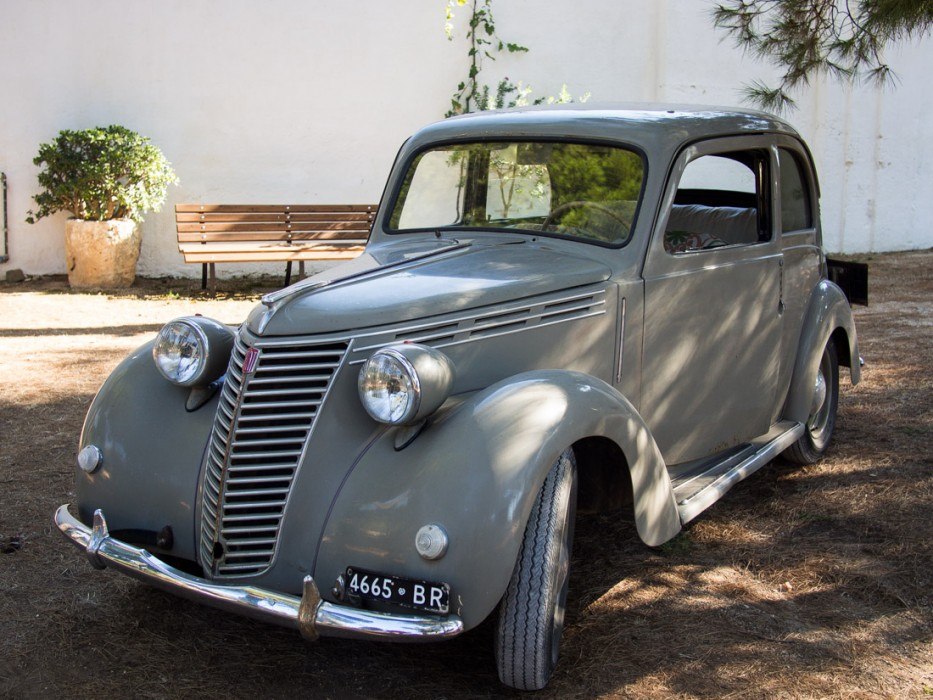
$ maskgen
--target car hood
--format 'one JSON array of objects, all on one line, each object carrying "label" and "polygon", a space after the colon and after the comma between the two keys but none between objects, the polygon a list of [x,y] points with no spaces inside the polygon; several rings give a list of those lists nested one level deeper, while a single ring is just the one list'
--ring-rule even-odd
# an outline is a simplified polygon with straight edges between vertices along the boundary
[{"label": "car hood", "polygon": [[331,269],[265,297],[249,316],[246,327],[255,335],[270,336],[315,334],[348,331],[466,310],[607,280],[612,272],[608,267],[590,258],[569,254],[523,238],[500,238],[465,240],[422,239],[371,247],[356,260]]}]

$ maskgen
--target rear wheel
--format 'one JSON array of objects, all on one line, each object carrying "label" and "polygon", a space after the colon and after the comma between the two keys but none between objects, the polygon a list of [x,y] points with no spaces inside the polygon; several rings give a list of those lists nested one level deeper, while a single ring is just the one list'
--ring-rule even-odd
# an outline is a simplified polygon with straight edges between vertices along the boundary
[{"label": "rear wheel", "polygon": [[523,690],[538,690],[545,687],[556,665],[563,628],[571,558],[577,489],[576,467],[572,449],[567,449],[556,461],[545,480],[529,518],[514,571],[500,607],[495,649],[500,680],[506,685]]},{"label": "rear wheel", "polygon": [[839,379],[838,374],[838,360],[834,345],[831,340],[825,348],[820,362],[814,387],[809,416],[805,427],[805,431],[801,438],[784,453],[789,460],[797,464],[804,465],[813,464],[823,456],[830,442],[834,430],[838,400]]}]

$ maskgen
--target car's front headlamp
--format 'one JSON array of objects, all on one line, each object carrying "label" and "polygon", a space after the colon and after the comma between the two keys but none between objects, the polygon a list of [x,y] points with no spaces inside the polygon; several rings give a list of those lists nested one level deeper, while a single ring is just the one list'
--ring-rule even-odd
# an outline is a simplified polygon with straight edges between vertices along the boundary
[{"label": "car's front headlamp", "polygon": [[410,343],[401,343],[384,347],[373,354],[365,363],[360,373],[358,385],[362,404],[371,417],[380,422],[396,425],[416,423],[433,413],[447,398],[453,383],[454,371],[452,363],[442,352],[426,346]]},{"label": "car's front headlamp", "polygon": [[232,350],[234,334],[227,326],[211,319],[200,317],[183,317],[167,323],[160,331],[152,352],[154,361],[159,370],[170,382],[184,387],[204,386],[215,380],[224,373]]}]

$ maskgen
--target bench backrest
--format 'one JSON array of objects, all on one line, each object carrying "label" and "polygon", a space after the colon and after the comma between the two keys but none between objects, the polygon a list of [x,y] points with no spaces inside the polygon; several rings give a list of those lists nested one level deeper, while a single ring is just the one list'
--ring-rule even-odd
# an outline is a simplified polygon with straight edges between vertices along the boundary
[{"label": "bench backrest", "polygon": [[223,205],[177,204],[175,208],[178,243],[277,241],[282,243],[314,239],[324,239],[344,243],[365,243],[368,239],[377,205]]}]

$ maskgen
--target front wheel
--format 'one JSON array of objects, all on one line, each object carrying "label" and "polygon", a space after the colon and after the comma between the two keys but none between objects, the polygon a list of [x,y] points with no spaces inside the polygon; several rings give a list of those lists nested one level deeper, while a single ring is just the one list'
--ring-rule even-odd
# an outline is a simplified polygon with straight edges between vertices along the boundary
[{"label": "front wheel", "polygon": [[783,453],[792,462],[802,465],[813,464],[823,456],[830,442],[835,425],[839,388],[838,361],[834,343],[830,340],[827,344],[822,355],[813,390],[810,412],[803,436]]},{"label": "front wheel", "polygon": [[499,676],[504,685],[523,690],[538,690],[545,687],[556,665],[563,628],[573,536],[577,489],[576,466],[572,449],[568,449],[561,455],[548,473],[529,518],[513,574],[500,606],[495,648]]}]

